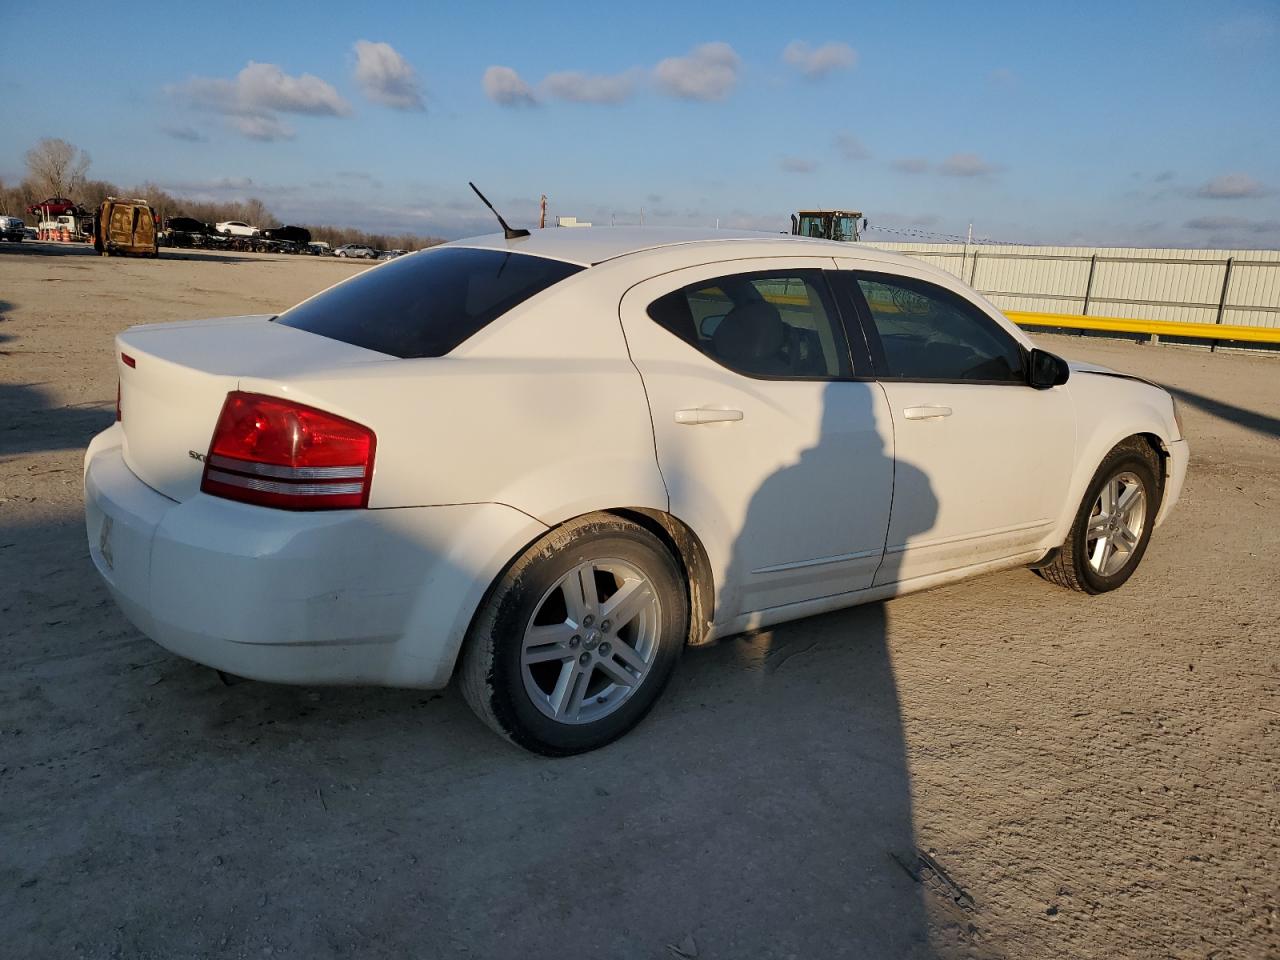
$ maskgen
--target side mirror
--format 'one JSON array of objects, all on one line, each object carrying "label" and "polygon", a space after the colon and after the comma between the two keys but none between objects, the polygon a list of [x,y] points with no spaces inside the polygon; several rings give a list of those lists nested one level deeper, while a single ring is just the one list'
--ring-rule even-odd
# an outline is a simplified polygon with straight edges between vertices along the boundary
[{"label": "side mirror", "polygon": [[1030,351],[1028,367],[1028,384],[1035,389],[1047,389],[1067,382],[1071,371],[1066,361],[1054,354],[1037,348]]}]

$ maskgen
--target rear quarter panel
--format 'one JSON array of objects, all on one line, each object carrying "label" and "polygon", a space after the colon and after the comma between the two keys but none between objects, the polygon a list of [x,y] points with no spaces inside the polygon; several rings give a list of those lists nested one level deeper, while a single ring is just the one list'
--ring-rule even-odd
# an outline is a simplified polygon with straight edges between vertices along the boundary
[{"label": "rear quarter panel", "polygon": [[612,279],[587,270],[521,305],[442,358],[411,359],[282,380],[245,378],[239,388],[292,397],[370,426],[378,437],[371,508],[492,502],[510,505],[549,526],[597,509],[632,506],[666,510],[667,496],[656,462],[649,408],[640,376],[628,356],[617,313],[620,292]]}]

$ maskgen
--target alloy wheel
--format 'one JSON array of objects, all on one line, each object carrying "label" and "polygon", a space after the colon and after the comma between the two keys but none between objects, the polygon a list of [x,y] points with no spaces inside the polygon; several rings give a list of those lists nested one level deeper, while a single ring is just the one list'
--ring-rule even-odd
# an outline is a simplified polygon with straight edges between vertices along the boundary
[{"label": "alloy wheel", "polygon": [[648,577],[635,566],[618,558],[584,560],[561,577],[541,598],[524,633],[521,651],[521,670],[526,693],[540,712],[557,722],[569,724],[592,723],[616,712],[645,680],[658,652],[662,612],[658,594]]},{"label": "alloy wheel", "polygon": [[1094,504],[1086,526],[1086,553],[1090,567],[1099,575],[1109,577],[1119,573],[1131,559],[1141,540],[1147,521],[1147,497],[1140,478],[1132,471],[1126,471],[1109,478],[1103,485]]}]

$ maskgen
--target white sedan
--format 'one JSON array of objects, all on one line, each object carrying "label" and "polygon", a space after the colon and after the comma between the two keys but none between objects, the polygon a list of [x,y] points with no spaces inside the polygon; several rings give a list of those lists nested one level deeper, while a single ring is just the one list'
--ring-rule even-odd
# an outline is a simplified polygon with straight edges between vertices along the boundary
[{"label": "white sedan", "polygon": [[241,221],[224,221],[215,224],[215,228],[218,232],[228,236],[249,237],[256,237],[260,235],[260,229]]},{"label": "white sedan", "polygon": [[120,606],[141,630],[174,653],[234,674],[276,682],[444,687],[456,673],[468,702],[494,730],[528,749],[557,756],[600,747],[635,726],[657,699],[686,645],[1019,565],[1086,594],[1122,586],[1180,493],[1189,457],[1173,399],[1156,385],[1097,367],[1069,364],[1041,349],[988,302],[946,272],[866,246],[787,237],[654,229],[543,230],[525,238],[481,237],[411,254],[351,278],[281,314],[133,327],[117,337],[120,421],[91,441],[84,469],[89,552]]}]

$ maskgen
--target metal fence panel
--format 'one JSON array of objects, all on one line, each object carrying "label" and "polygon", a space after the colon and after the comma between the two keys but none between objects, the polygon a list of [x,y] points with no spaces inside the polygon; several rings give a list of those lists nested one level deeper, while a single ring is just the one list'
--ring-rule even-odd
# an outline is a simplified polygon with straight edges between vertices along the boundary
[{"label": "metal fence panel", "polygon": [[1003,309],[1033,312],[1068,313],[1177,322],[1235,324],[1280,328],[1280,250],[1194,250],[1163,248],[1045,247],[1011,245],[873,242],[873,246],[918,258],[965,280]]}]

